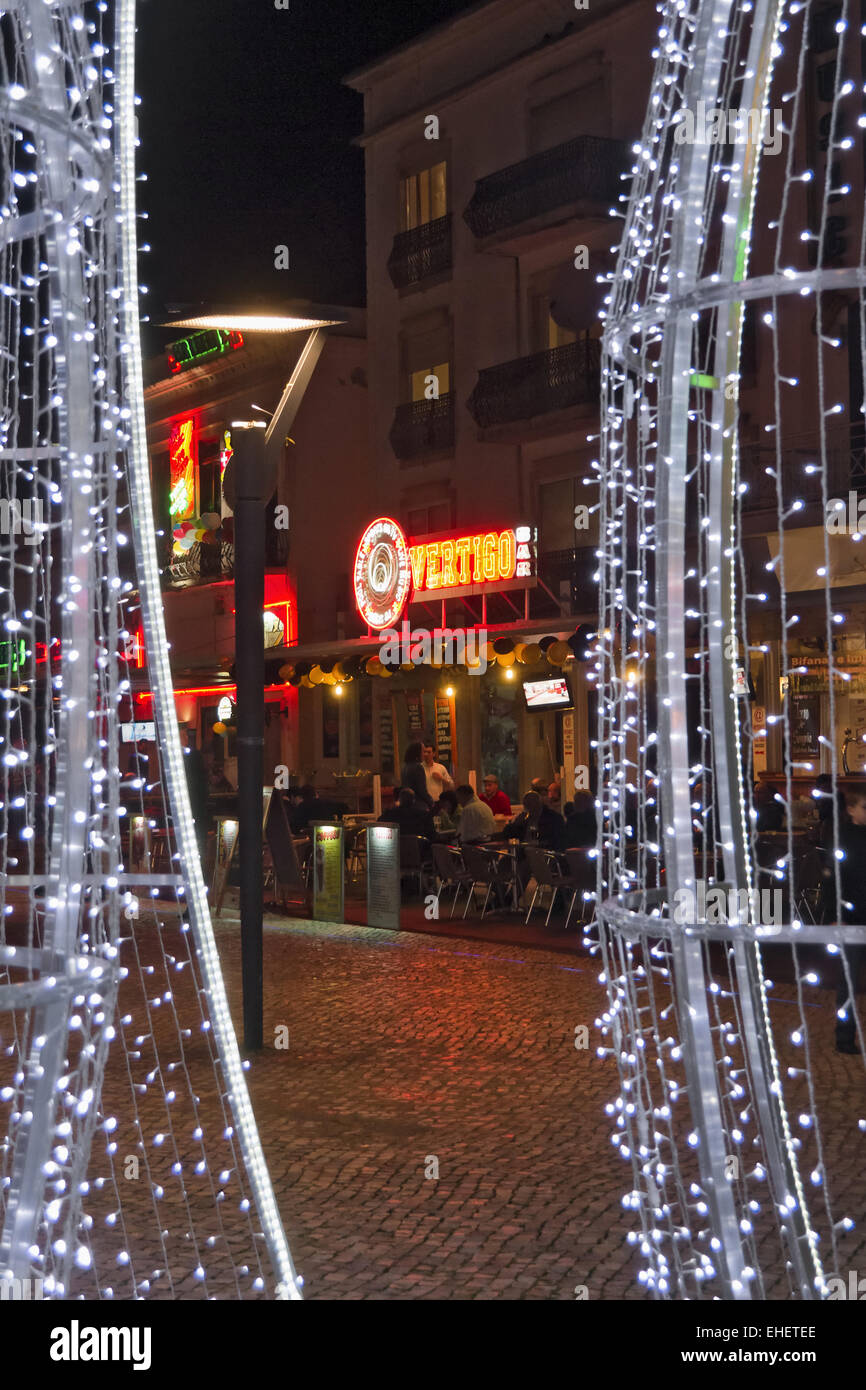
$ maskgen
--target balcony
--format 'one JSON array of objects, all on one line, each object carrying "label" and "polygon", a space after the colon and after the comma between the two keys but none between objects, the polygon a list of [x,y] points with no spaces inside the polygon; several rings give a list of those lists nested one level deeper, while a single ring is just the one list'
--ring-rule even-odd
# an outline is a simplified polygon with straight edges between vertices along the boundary
[{"label": "balcony", "polygon": [[484,431],[579,406],[591,406],[597,409],[599,404],[601,344],[599,340],[584,340],[547,350],[481,370],[467,406],[480,429]]},{"label": "balcony", "polygon": [[419,401],[398,405],[389,438],[395,456],[403,462],[425,455],[446,452],[454,447],[454,394],[446,393],[435,399]]},{"label": "balcony", "polygon": [[211,583],[233,577],[233,545],[229,542],[223,542],[218,545],[207,545],[197,542],[183,556],[171,553],[171,539],[169,535],[166,545],[169,562],[163,573],[164,586],[170,588],[182,588]]},{"label": "balcony", "polygon": [[582,136],[495,172],[477,181],[473,196],[462,216],[476,238],[485,239],[504,235],[523,225],[528,232],[531,226],[559,211],[558,222],[573,217],[596,217],[604,215],[622,190],[620,175],[631,163],[628,143],[602,137]]},{"label": "balcony", "polygon": [[405,289],[437,275],[450,271],[452,265],[451,214],[441,217],[395,236],[391,253],[388,262],[388,271],[393,285],[398,289]]},{"label": "balcony", "polygon": [[[198,586],[234,578],[234,543],[230,540],[224,540],[218,545],[204,545],[198,542],[184,555],[170,554],[170,538],[163,553],[169,556],[167,567],[162,574],[164,587],[177,589]],[[264,538],[265,568],[269,570],[285,570],[288,559],[288,532],[275,529],[270,516]]]},{"label": "balcony", "polygon": [[[795,521],[786,524],[797,526],[815,524],[823,519],[822,483],[820,470],[821,448],[819,439],[801,439],[789,444],[783,437],[781,456],[782,508],[787,511],[797,499],[804,504]],[[776,478],[777,460],[775,447],[745,443],[740,449],[740,479],[748,488],[742,495],[742,511],[749,513],[769,510],[775,515],[778,503]],[[866,455],[862,446],[843,436],[828,435],[826,442],[827,498],[847,498],[848,491],[866,488]]]}]

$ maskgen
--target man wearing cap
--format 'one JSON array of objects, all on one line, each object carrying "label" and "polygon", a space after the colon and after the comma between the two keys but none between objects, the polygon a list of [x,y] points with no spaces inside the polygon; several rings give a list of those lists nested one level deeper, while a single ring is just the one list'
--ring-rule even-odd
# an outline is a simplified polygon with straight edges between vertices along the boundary
[{"label": "man wearing cap", "polygon": [[495,817],[498,815],[511,816],[511,802],[505,792],[501,790],[498,779],[495,774],[488,774],[483,778],[484,790],[480,797],[481,801],[489,806]]}]

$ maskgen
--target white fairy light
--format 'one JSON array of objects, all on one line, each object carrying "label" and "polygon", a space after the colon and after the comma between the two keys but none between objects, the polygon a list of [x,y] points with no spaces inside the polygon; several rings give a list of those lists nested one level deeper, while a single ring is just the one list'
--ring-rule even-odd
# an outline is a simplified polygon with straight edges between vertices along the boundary
[{"label": "white fairy light", "polygon": [[[143,417],[135,235],[134,2],[119,0],[114,19],[117,75],[104,66],[103,0],[72,17],[64,0],[20,0],[6,16],[6,57],[13,70],[35,75],[30,91],[11,85],[4,122],[11,162],[4,197],[11,208],[23,188],[39,210],[9,225],[0,253],[0,360],[5,406],[0,455],[1,495],[39,500],[42,510],[30,538],[11,528],[0,539],[4,570],[22,577],[5,596],[10,679],[0,694],[0,792],[10,833],[0,838],[0,893],[17,886],[16,903],[2,903],[5,918],[33,927],[38,911],[44,948],[64,961],[64,971],[40,975],[41,961],[0,942],[0,986],[31,991],[12,1005],[32,1016],[0,1058],[0,1265],[20,1277],[40,1277],[49,1297],[152,1296],[192,1272],[206,1296],[301,1298],[251,1112],[212,934],[179,749],[155,555]],[[143,623],[164,771],[170,802],[156,819],[174,826],[173,874],[159,881],[140,871],[132,894],[125,862],[129,805],[120,805],[119,722],[133,701],[123,644]],[[185,1049],[194,1032],[213,1071],[213,1103],[207,1136]],[[68,202],[77,220],[65,224],[51,197],[66,179],[82,193]],[[120,489],[129,479],[139,588],[133,583],[126,500]],[[127,1086],[126,1098],[103,1110],[102,1075]],[[20,1172],[37,1178],[33,1201],[19,1201]],[[143,823],[145,785],[137,777],[129,788]],[[36,857],[47,843],[53,845],[50,870],[43,876]],[[171,1243],[160,1209],[175,1198]],[[221,1205],[228,1174],[241,1200]],[[124,1182],[130,1160],[141,1168],[141,1184]],[[20,963],[31,976],[22,987],[10,970]],[[127,1232],[128,1204],[135,1206],[135,1240]],[[183,1136],[192,1133],[198,1149],[190,1156]],[[44,672],[37,666],[37,642],[45,648]],[[40,681],[53,700],[35,698]],[[134,926],[123,914],[135,902]],[[112,83],[114,102],[100,100]],[[38,341],[39,366],[28,344]],[[54,593],[44,577],[59,576]],[[157,1259],[140,1253],[150,1242]]]},{"label": "white fairy light", "polygon": [[[812,81],[808,6],[790,6],[783,24],[775,0],[728,8],[726,27],[710,42],[712,3],[672,0],[661,7],[667,44],[659,48],[641,150],[654,153],[637,165],[604,317],[600,538],[602,547],[600,629],[611,635],[600,650],[598,754],[601,810],[597,904],[609,1004],[600,1031],[615,1040],[622,1095],[631,1098],[631,1110],[615,1108],[617,1150],[640,1156],[639,1183],[625,1204],[640,1216],[644,1284],[669,1297],[762,1297],[777,1271],[793,1297],[813,1297],[826,1286],[819,1247],[823,1238],[837,1267],[838,1249],[819,1157],[822,1141],[809,1067],[784,1067],[757,937],[807,939],[815,929],[797,912],[769,929],[757,924],[752,942],[724,921],[724,968],[710,953],[709,914],[674,917],[679,890],[726,879],[749,893],[775,882],[794,898],[791,843],[762,870],[756,860],[756,813],[751,804],[756,745],[787,753],[784,800],[791,804],[794,774],[811,769],[791,756],[791,705],[766,694],[766,726],[757,730],[735,684],[760,650],[766,691],[775,679],[771,654],[787,684],[808,676],[804,655],[815,624],[793,608],[785,587],[793,537],[809,506],[827,509],[828,431],[847,411],[840,398],[847,372],[804,370],[810,319],[816,343],[839,349],[824,307],[825,284],[815,267],[827,251],[828,201],[841,201],[854,183],[853,142],[835,125],[838,102],[854,91],[841,51],[827,123],[839,178],[815,156],[806,170],[796,156],[810,141],[793,128],[807,119],[802,93],[778,90],[779,37],[805,55],[804,80]],[[764,134],[778,106],[787,112],[777,161],[749,134],[749,158],[724,159],[695,140],[685,158],[674,133],[685,119],[681,66],[707,110],[757,110]],[[776,511],[778,532],[761,591],[746,571],[740,513],[761,500]],[[846,614],[832,611],[827,537],[817,574],[827,610],[822,616],[832,715],[834,692],[851,673],[835,670],[833,634],[844,631]],[[746,313],[760,342],[759,389],[748,386],[749,441],[739,412]],[[767,1185],[779,1239],[757,1251],[752,1219],[754,1183]],[[789,1040],[807,1052],[809,1028],[798,986],[820,982],[795,959],[797,1024]],[[657,1209],[681,1212],[670,1268],[662,1262]],[[748,1175],[726,1173],[726,1155],[744,1143],[763,1158]],[[780,614],[772,651],[749,635],[762,609]],[[804,450],[789,421],[811,413],[820,430]],[[866,276],[860,262],[832,274],[862,297]],[[684,1038],[667,1038],[662,1018],[675,1005]],[[835,741],[823,740],[821,768],[835,773]],[[661,1097],[679,1108],[678,1124],[662,1119]],[[638,398],[646,431],[626,427]],[[664,491],[655,476],[654,450],[665,464]]]}]

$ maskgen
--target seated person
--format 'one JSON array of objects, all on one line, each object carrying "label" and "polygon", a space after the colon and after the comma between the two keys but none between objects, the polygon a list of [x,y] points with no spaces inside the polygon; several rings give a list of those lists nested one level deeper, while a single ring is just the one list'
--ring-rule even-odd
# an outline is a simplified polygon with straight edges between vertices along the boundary
[{"label": "seated person", "polygon": [[434,816],[439,816],[442,832],[453,832],[459,829],[461,810],[454,790],[444,790],[440,795],[438,801],[434,807]]},{"label": "seated person", "polygon": [[[833,780],[831,774],[820,774],[816,780],[815,787],[812,793],[817,809],[819,824],[819,843],[825,847],[831,847],[835,831],[836,819],[834,815],[833,788]],[[845,794],[842,788],[837,785],[836,798],[838,809],[838,824],[841,829],[848,817]]]},{"label": "seated person", "polygon": [[479,799],[490,808],[494,815],[511,816],[511,805],[507,794],[500,789],[499,780],[495,774],[487,774],[484,778],[484,789]]},{"label": "seated person", "polygon": [[435,839],[436,833],[432,814],[426,806],[418,802],[413,791],[407,787],[400,787],[397,802],[391,810],[382,813],[379,819],[380,823],[395,824],[399,826],[401,834],[419,836],[429,841]]},{"label": "seated person", "polygon": [[776,787],[770,783],[761,783],[755,789],[753,795],[754,808],[757,813],[755,827],[758,833],[784,830],[785,823],[785,809]]},{"label": "seated person", "polygon": [[497,833],[497,825],[490,807],[478,798],[471,785],[465,784],[457,787],[456,794],[461,810],[459,835],[462,842],[468,844],[477,844],[488,840]]},{"label": "seated person", "polygon": [[574,801],[565,805],[565,848],[588,848],[596,845],[597,827],[594,800],[589,790],[582,790],[575,793]]},{"label": "seated person", "polygon": [[506,826],[502,832],[505,839],[518,839],[523,843],[536,844],[543,848],[560,852],[565,846],[565,823],[560,815],[544,802],[536,791],[528,791],[523,799],[524,811]]}]

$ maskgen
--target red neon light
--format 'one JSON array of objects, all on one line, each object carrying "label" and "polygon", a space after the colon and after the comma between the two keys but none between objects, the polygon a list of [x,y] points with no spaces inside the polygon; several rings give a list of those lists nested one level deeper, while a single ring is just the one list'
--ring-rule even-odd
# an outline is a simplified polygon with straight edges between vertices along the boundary
[{"label": "red neon light", "polygon": [[[174,691],[175,697],[186,695],[227,694],[236,690],[236,685],[220,685],[222,686],[199,687],[178,689]],[[152,692],[141,692],[138,696],[139,699],[146,700],[153,700]]]},{"label": "red neon light", "polygon": [[411,584],[411,571],[407,541],[402,529],[397,522],[388,517],[380,517],[367,527],[358,544],[353,569],[353,584],[358,610],[370,628],[381,630],[390,626],[403,610]]},{"label": "red neon light", "polygon": [[[206,687],[182,688],[174,691],[175,698],[185,695],[227,694],[236,693],[237,685],[225,685]],[[149,692],[138,692],[135,697],[142,701],[148,701],[153,699],[153,693]],[[279,691],[285,693],[285,686],[280,684],[265,686],[265,691]]]},{"label": "red neon light", "polygon": [[[275,611],[282,608],[285,608],[285,618],[282,622],[284,634],[284,641],[283,645],[289,646],[294,644],[290,617],[291,611],[291,600],[287,599],[266,601],[263,606],[265,611]],[[236,616],[236,608],[231,610],[233,616]]]},{"label": "red neon light", "polygon": [[174,422],[169,440],[170,482],[170,497],[169,508],[173,526],[189,519],[195,514],[195,478],[197,462],[197,433],[195,416],[181,417]]},{"label": "red neon light", "polygon": [[517,543],[514,529],[508,529],[497,533],[491,532],[413,545],[409,549],[414,587],[419,591],[446,589],[487,582],[506,581],[514,577],[517,566]]},{"label": "red neon light", "polygon": [[[36,641],[35,645],[35,664],[44,664],[48,662],[49,646],[44,643]],[[50,647],[51,649],[51,660],[56,661],[60,659],[61,647],[61,643],[59,638],[56,637],[51,639]]]}]

